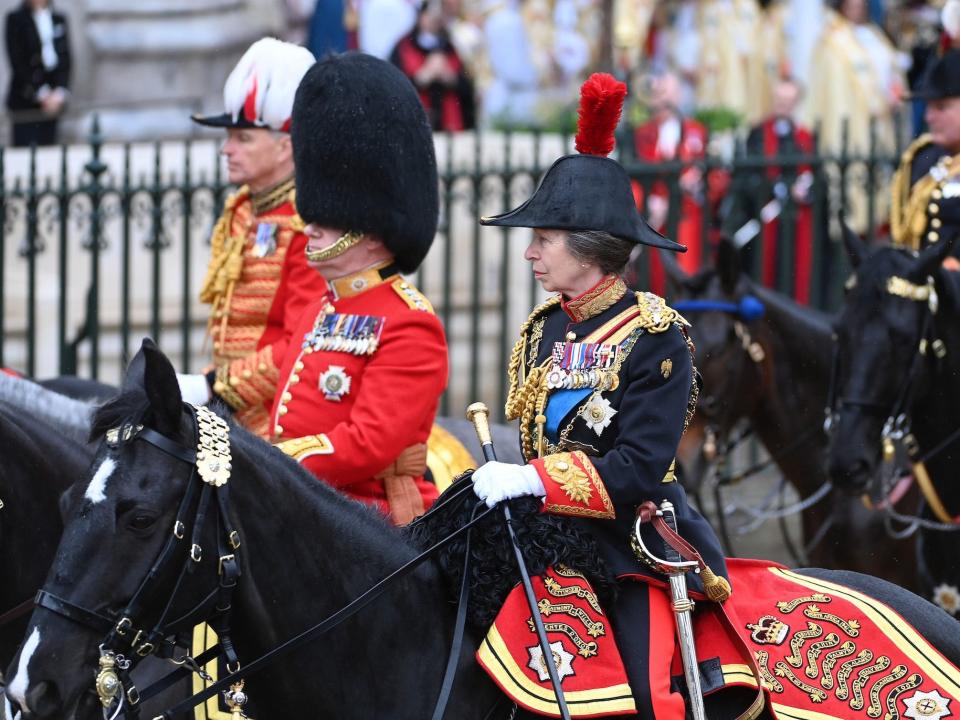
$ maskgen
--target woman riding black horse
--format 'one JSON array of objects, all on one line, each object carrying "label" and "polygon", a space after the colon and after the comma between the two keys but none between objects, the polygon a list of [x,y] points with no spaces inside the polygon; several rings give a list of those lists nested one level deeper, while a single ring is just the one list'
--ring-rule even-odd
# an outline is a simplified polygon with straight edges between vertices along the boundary
[{"label": "woman riding black horse", "polygon": [[[637,244],[677,251],[686,249],[653,231],[636,210],[628,176],[617,162],[606,157],[627,88],[607,75],[594,75],[584,84],[577,147],[581,154],[562,157],[554,163],[534,195],[518,209],[480,221],[486,225],[534,228],[533,237],[524,255],[544,289],[557,294],[531,314],[512,353],[507,418],[519,418],[525,465],[488,463],[474,473],[474,492],[490,506],[504,499],[527,495],[544,497],[547,512],[565,515],[595,539],[612,572],[624,579],[610,615],[638,707],[644,717],[663,713],[671,700],[649,690],[652,664],[670,660],[650,650],[648,606],[649,584],[631,580],[652,574],[640,565],[627,543],[637,506],[647,500],[669,500],[675,508],[679,533],[703,555],[715,572],[724,573],[724,562],[718,540],[705,520],[687,505],[685,493],[673,474],[678,442],[692,416],[698,392],[686,322],[654,294],[629,292],[620,275]],[[692,591],[724,596],[725,579],[715,576],[710,588],[692,579]],[[669,666],[662,667],[663,678],[669,676]]]}]

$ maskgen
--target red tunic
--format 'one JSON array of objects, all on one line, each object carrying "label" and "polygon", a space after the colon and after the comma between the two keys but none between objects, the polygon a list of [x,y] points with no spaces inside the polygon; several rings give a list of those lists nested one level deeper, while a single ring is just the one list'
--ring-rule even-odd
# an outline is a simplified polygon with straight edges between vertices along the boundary
[{"label": "red tunic", "polygon": [[[380,270],[374,269],[331,282],[331,294],[309,306],[301,316],[280,366],[280,381],[271,412],[275,441],[283,441],[281,447],[315,475],[354,498],[377,506],[385,515],[390,513],[384,479],[374,477],[390,466],[406,448],[428,440],[440,397],[446,386],[448,369],[447,347],[443,329],[428,302],[411,283],[393,273],[382,279]],[[333,349],[336,340],[317,350],[303,341],[328,317],[342,341],[340,349]],[[355,340],[350,346],[351,329],[376,326],[379,340],[375,350],[365,355]],[[437,498],[437,488],[420,476],[413,478],[426,508]]]},{"label": "red tunic", "polygon": [[264,437],[269,437],[269,407],[275,393],[279,361],[285,353],[288,338],[305,307],[322,296],[326,289],[324,278],[306,264],[304,225],[296,211],[294,185],[290,181],[265,194],[269,196],[257,212],[249,189],[245,186],[228,199],[213,235],[212,259],[200,298],[212,305],[208,330],[213,340],[213,360],[218,369],[216,391],[234,409],[236,419],[251,431]]},{"label": "red tunic", "polygon": [[[713,171],[707,177],[707,182],[698,184],[698,188],[704,188],[706,195],[701,197],[682,191],[676,240],[688,248],[687,252],[678,255],[678,262],[689,273],[695,273],[701,266],[703,259],[704,223],[709,221],[709,210],[725,192],[728,179],[725,173]],[[663,153],[660,144],[660,123],[654,118],[636,129],[634,137],[636,155],[640,161],[653,164],[668,162],[694,163],[707,157],[708,130],[701,122],[685,117],[681,123],[680,140],[672,155]],[[663,295],[665,291],[665,275],[657,253],[649,253],[650,280],[649,289],[655,294]],[[670,193],[666,180],[658,180],[650,187],[650,195],[668,200]],[[639,183],[633,182],[635,197],[639,207],[643,206],[643,190]],[[697,172],[695,166],[689,165],[682,169],[679,179]],[[665,224],[655,229],[664,234],[668,229]]]}]

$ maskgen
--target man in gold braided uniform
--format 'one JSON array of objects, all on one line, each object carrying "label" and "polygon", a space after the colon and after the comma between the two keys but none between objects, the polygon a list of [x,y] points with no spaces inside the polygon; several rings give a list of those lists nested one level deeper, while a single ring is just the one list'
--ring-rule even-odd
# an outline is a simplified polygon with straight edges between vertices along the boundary
[{"label": "man in gold braided uniform", "polygon": [[[960,228],[960,50],[951,49],[933,62],[917,95],[927,101],[925,115],[930,131],[913,142],[903,155],[894,179],[891,212],[891,235],[894,244],[918,251]],[[955,257],[948,257],[944,264],[948,269],[960,270],[960,264]]]},{"label": "man in gold braided uniform", "polygon": [[257,435],[269,436],[269,403],[260,398],[272,398],[278,376],[278,368],[292,327],[306,305],[323,294],[327,283],[306,264],[304,224],[296,212],[292,153],[289,131],[294,94],[300,80],[315,60],[304,48],[265,38],[251,46],[227,79],[224,91],[225,113],[214,116],[193,118],[199,124],[225,128],[228,135],[221,152],[227,159],[230,182],[241,186],[227,201],[213,232],[211,261],[199,298],[211,306],[208,330],[213,346],[213,365],[202,375],[180,376],[181,385],[193,401],[206,402],[211,388],[234,409],[237,420]]}]

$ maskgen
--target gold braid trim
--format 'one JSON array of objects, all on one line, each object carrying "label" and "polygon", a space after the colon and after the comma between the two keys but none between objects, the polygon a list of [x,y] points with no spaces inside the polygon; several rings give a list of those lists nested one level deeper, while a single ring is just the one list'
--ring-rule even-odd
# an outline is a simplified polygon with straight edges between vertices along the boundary
[{"label": "gold braid trim", "polygon": [[239,204],[249,196],[248,186],[243,186],[235,193],[230,195],[225,202],[224,210],[216,224],[211,239],[211,257],[206,276],[200,291],[200,300],[205,303],[214,305],[226,294],[229,281],[239,279],[239,272],[242,267],[242,252],[246,238],[244,234],[239,237],[230,237],[230,231]]},{"label": "gold braid trim", "polygon": [[894,245],[916,250],[920,249],[928,221],[928,207],[936,190],[942,186],[947,180],[956,175],[960,165],[960,154],[938,160],[938,164],[942,164],[945,172],[939,179],[928,173],[911,186],[911,177],[912,163],[917,153],[932,143],[932,137],[928,134],[924,134],[911,144],[904,153],[893,179],[890,219],[891,233]]},{"label": "gold braid trim", "polygon": [[[532,313],[520,328],[520,336],[512,351],[508,367],[509,390],[505,406],[505,415],[508,420],[520,418],[521,445],[526,458],[535,457],[531,426],[538,409],[541,414],[546,398],[546,369],[551,361],[549,357],[539,366],[534,366],[537,350],[542,332],[542,315],[561,302],[560,296],[554,296],[534,309]],[[530,367],[521,380],[521,370],[525,370],[524,363],[524,355],[529,335],[531,344]]]}]

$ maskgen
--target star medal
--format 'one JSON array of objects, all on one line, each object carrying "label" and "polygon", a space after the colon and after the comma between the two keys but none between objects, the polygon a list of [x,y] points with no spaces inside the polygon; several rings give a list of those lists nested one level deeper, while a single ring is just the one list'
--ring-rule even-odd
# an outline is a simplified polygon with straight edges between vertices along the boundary
[{"label": "star medal", "polygon": [[258,258],[263,258],[274,253],[277,246],[277,234],[278,226],[273,223],[258,223],[253,250],[253,255]]},{"label": "star medal", "polygon": [[619,412],[613,408],[609,400],[598,393],[595,392],[581,410],[580,414],[587,426],[599,436],[611,424],[613,417]]},{"label": "star medal", "polygon": [[324,394],[325,399],[337,402],[340,402],[343,396],[349,393],[351,384],[351,378],[345,373],[345,368],[341,366],[332,365],[320,376],[319,383],[320,389]]}]

